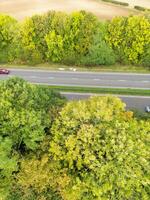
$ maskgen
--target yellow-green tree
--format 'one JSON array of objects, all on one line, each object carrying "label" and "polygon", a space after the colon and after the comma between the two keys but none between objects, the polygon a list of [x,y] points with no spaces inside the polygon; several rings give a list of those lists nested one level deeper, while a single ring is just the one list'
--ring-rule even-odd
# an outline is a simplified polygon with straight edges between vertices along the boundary
[{"label": "yellow-green tree", "polygon": [[142,56],[144,55],[146,47],[150,44],[150,22],[146,17],[139,15],[138,16],[122,17],[118,17],[113,19],[108,26],[108,35],[106,38],[112,47],[116,52],[118,56],[120,61],[134,63],[132,64],[137,64],[141,63]]},{"label": "yellow-green tree", "polygon": [[94,97],[86,100],[75,102],[69,102],[60,113],[60,117],[55,122],[51,130],[53,136],[50,145],[50,158],[59,163],[61,169],[65,170],[70,179],[70,180],[64,189],[63,187],[61,194],[64,200],[88,200],[125,199],[149,199],[150,186],[149,183],[150,172],[149,153],[149,142],[150,122],[138,121],[132,117],[133,112],[125,112],[125,106],[120,99],[113,97]]},{"label": "yellow-green tree", "polygon": [[12,42],[14,38],[15,32],[15,26],[17,23],[17,21],[13,18],[7,15],[1,14],[0,15],[0,62],[8,62],[9,60],[10,49]]}]

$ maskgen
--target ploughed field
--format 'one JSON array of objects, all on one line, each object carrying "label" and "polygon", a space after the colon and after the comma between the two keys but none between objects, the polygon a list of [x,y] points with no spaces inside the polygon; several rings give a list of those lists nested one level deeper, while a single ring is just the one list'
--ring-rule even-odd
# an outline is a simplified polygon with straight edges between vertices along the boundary
[{"label": "ploughed field", "polygon": [[[60,11],[70,12],[78,10],[86,10],[92,12],[102,19],[110,19],[115,16],[126,16],[134,12],[135,12],[128,8],[108,3],[103,2],[98,0],[0,0],[0,13],[6,13],[11,15],[15,17],[20,20],[27,16],[30,16],[34,14],[39,13],[45,12],[49,10],[53,10]],[[148,1],[150,0],[146,0],[144,1]],[[134,0],[137,1],[139,0]]]}]

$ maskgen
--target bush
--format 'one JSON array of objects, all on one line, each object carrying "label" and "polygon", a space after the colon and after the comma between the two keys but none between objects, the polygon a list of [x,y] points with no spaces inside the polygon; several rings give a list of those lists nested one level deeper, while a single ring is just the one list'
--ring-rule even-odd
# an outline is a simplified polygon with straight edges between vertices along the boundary
[{"label": "bush", "polygon": [[65,170],[70,179],[67,186],[60,191],[64,200],[77,199],[96,199],[148,199],[150,190],[149,185],[149,177],[150,173],[149,166],[149,155],[148,157],[149,146],[148,142],[150,127],[150,122],[138,121],[134,119],[131,112],[126,112],[124,109],[125,105],[117,98],[111,97],[92,97],[91,99],[75,102],[69,102],[62,110],[59,117],[53,125],[51,131],[53,136],[50,143],[50,158],[59,164],[61,170]]},{"label": "bush", "polygon": [[88,66],[93,65],[110,65],[115,64],[115,55],[113,51],[106,42],[99,37],[96,37],[94,43],[89,49],[89,53],[84,57],[80,60],[80,63]]},{"label": "bush", "polygon": [[146,10],[150,11],[150,9],[144,7],[138,6],[134,6],[134,9],[141,11],[148,11]]},{"label": "bush", "polygon": [[145,48],[145,52],[141,59],[141,64],[146,67],[149,67],[150,69],[150,45],[149,47]]},{"label": "bush", "polygon": [[129,6],[129,4],[125,2],[123,2],[112,0],[101,0],[105,2],[110,2],[111,3],[120,5],[125,6]]}]

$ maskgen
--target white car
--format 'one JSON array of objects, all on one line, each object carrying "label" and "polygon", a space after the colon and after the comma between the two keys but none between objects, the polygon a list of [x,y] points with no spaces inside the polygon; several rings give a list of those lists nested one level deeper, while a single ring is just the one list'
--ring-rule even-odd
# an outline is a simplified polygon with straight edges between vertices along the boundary
[{"label": "white car", "polygon": [[146,112],[150,113],[150,106],[146,106],[145,109]]}]

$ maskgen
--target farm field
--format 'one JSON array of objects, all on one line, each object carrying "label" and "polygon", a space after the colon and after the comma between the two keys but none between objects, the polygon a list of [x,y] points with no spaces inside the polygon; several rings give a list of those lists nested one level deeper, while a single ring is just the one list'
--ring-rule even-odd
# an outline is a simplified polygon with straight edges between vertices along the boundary
[{"label": "farm field", "polygon": [[130,6],[133,7],[136,5],[148,8],[150,8],[150,0],[120,0],[118,1],[129,3]]},{"label": "farm field", "polygon": [[78,10],[86,10],[92,12],[100,18],[103,19],[111,19],[112,17],[119,16],[126,16],[133,13],[133,12],[137,12],[127,8],[116,5],[111,4],[95,0],[20,0],[0,0],[0,12],[9,14],[15,17],[20,20],[27,16],[30,16],[34,14],[39,13],[45,12],[49,10],[53,10],[60,11],[70,12]]}]

